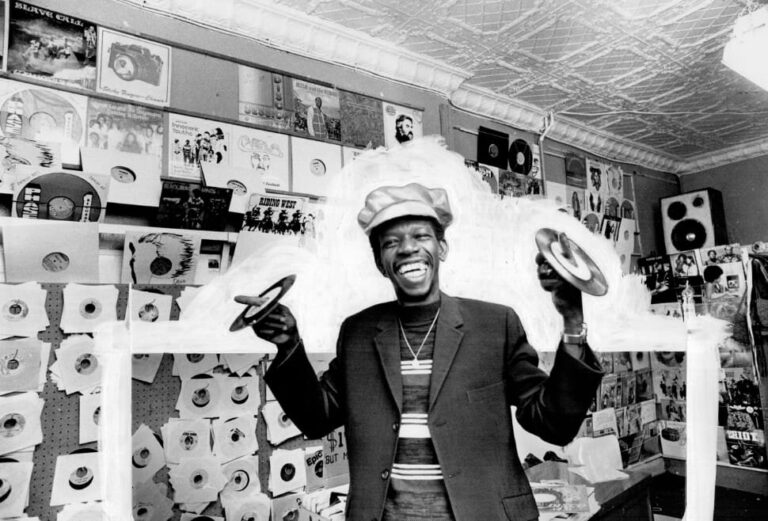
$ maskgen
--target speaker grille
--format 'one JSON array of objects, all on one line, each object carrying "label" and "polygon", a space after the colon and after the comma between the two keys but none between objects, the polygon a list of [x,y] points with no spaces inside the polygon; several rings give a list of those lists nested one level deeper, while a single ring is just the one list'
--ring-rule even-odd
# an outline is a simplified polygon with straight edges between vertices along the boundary
[{"label": "speaker grille", "polygon": [[680,201],[674,201],[668,206],[667,211],[667,216],[671,219],[677,221],[683,218],[687,213],[687,208],[686,204]]},{"label": "speaker grille", "polygon": [[671,242],[678,251],[682,251],[700,248],[705,245],[707,238],[707,232],[705,226],[700,221],[692,219],[685,219],[676,224],[673,229],[671,235]]}]

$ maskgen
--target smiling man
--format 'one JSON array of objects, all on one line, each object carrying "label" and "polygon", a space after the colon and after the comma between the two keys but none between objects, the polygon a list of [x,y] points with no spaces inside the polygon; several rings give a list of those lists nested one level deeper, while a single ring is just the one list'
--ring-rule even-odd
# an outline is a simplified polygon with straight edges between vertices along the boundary
[{"label": "smiling man", "polygon": [[[336,357],[318,379],[307,359],[293,315],[282,305],[254,328],[258,336],[277,344],[278,353],[265,379],[285,411],[308,438],[317,438],[344,424],[348,443],[350,489],[347,520],[475,520],[538,519],[536,505],[516,452],[509,406],[517,406],[516,418],[525,429],[554,444],[565,445],[578,431],[602,376],[600,365],[586,344],[580,292],[557,275],[540,255],[537,259],[539,280],[564,318],[565,330],[550,377],[538,368],[538,360],[513,309],[500,305],[450,296],[440,291],[440,266],[447,258],[449,249],[444,232],[453,219],[446,191],[414,184],[378,188],[369,194],[357,220],[368,236],[377,268],[392,283],[397,300],[376,305],[344,320],[339,334]],[[256,305],[258,298],[238,297],[237,301]]]}]

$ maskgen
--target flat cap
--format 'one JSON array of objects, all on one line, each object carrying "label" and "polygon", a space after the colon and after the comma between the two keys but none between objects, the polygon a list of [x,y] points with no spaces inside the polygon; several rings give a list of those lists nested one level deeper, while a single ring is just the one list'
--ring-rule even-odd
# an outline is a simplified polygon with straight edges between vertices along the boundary
[{"label": "flat cap", "polygon": [[447,192],[441,188],[429,188],[417,183],[411,183],[404,186],[386,186],[375,189],[367,195],[364,207],[358,214],[358,222],[367,236],[376,227],[388,221],[405,216],[426,217],[435,219],[445,228],[452,222],[453,217],[450,207]]}]

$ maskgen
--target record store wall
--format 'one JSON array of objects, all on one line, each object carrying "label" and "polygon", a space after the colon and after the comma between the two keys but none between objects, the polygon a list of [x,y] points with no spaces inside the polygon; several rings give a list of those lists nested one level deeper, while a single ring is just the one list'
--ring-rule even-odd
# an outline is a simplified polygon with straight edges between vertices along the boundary
[{"label": "record store wall", "polygon": [[765,240],[765,225],[768,221],[768,206],[765,199],[768,192],[768,178],[765,173],[768,169],[768,156],[759,157],[722,166],[714,169],[680,177],[681,191],[686,192],[712,187],[722,192],[725,217],[729,241],[748,244]]}]

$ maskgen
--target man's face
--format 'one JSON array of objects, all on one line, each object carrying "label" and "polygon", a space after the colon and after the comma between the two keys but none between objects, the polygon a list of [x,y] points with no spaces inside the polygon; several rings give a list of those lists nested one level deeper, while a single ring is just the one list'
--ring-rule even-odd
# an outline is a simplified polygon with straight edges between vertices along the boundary
[{"label": "man's face", "polygon": [[709,250],[708,253],[709,260],[714,261],[716,260],[716,252],[713,250]]},{"label": "man's face", "polygon": [[379,235],[380,269],[385,277],[389,278],[393,285],[399,300],[405,305],[426,304],[439,300],[439,263],[445,260],[448,249],[445,240],[438,240],[432,223],[428,219],[414,218],[383,224]]},{"label": "man's face", "polygon": [[396,131],[397,137],[401,139],[401,142],[413,139],[413,122],[409,119],[405,118],[396,124]]}]

